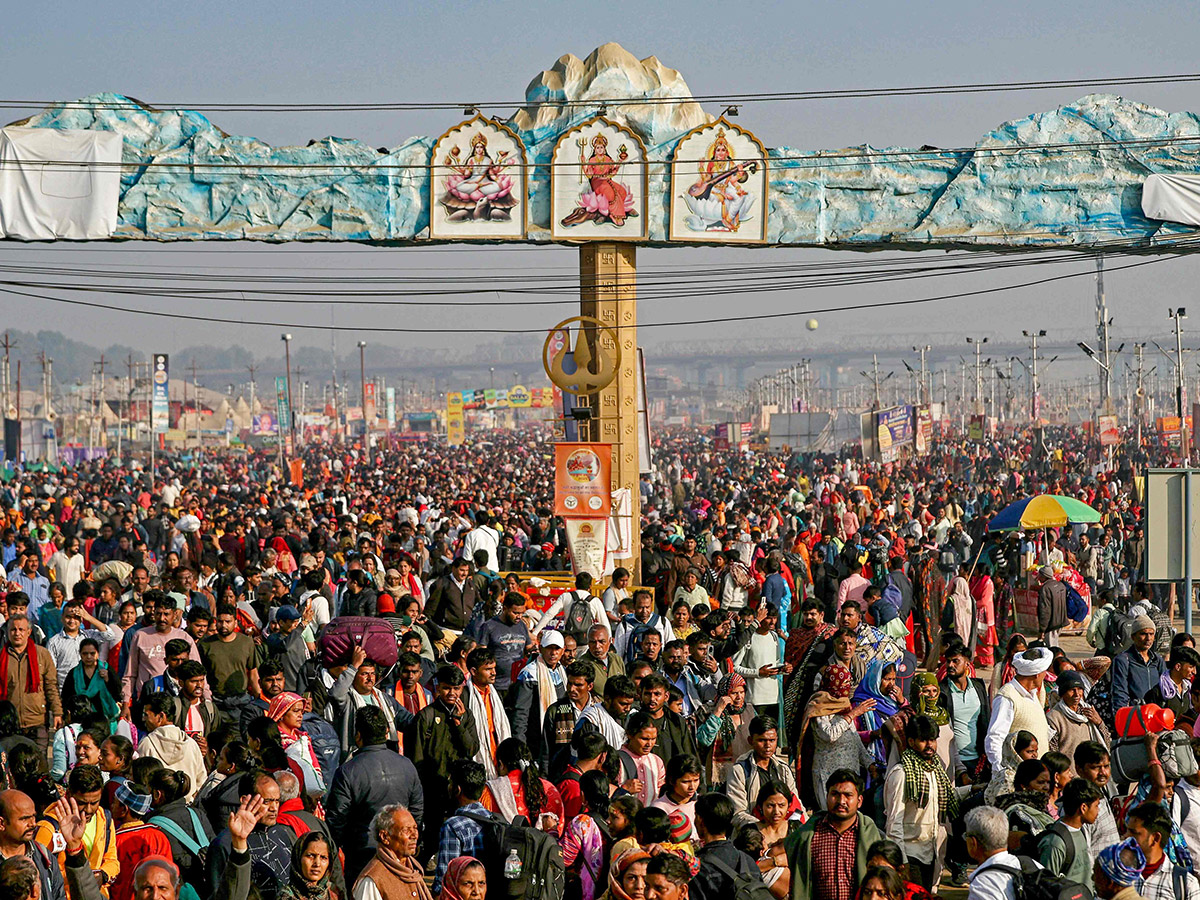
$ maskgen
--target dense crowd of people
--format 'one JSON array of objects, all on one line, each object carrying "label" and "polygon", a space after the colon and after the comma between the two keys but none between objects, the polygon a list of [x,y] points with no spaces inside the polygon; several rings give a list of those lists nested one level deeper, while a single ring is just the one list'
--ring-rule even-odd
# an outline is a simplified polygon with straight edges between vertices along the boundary
[{"label": "dense crowd of people", "polygon": [[[1070,882],[1102,898],[1200,898],[1192,851],[1200,837],[1200,739],[1192,686],[1200,660],[1191,635],[1173,630],[1174,586],[1146,584],[1141,467],[1169,461],[1170,451],[1129,446],[1108,457],[1084,435],[942,436],[925,457],[885,464],[861,459],[856,448],[816,455],[717,450],[706,436],[682,429],[657,438],[654,474],[642,478],[641,558],[610,573],[575,573],[553,501],[552,448],[539,433],[494,433],[462,448],[431,442],[384,448],[304,447],[302,485],[267,452],[160,457],[153,471],[128,459],[16,472],[0,486],[0,618],[0,898],[344,900],[554,898],[577,900],[922,900],[946,885],[967,885],[971,900],[1019,900]],[[1049,529],[989,531],[989,521],[1010,502],[1032,494],[1064,494],[1092,506],[1098,520]],[[1074,632],[1095,649],[1072,658],[1061,645]]]}]

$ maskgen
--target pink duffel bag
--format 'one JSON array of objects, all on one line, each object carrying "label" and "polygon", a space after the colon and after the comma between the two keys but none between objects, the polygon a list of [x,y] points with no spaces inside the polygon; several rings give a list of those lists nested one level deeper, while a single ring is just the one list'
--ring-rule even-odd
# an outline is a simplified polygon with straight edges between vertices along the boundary
[{"label": "pink duffel bag", "polygon": [[321,663],[327,668],[350,663],[354,646],[362,646],[368,658],[380,666],[386,667],[395,665],[398,659],[398,646],[395,632],[387,621],[369,617],[356,617],[344,616],[332,620],[326,627],[320,638]]}]

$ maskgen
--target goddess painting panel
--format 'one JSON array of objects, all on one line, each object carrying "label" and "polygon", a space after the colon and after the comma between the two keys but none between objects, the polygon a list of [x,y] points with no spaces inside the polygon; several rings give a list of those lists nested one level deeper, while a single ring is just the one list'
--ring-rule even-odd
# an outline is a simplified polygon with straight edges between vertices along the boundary
[{"label": "goddess painting panel", "polygon": [[552,198],[551,227],[554,238],[573,240],[638,240],[646,237],[646,165],[644,148],[639,138],[630,130],[598,117],[564,134],[557,145],[552,160]]},{"label": "goddess painting panel", "polygon": [[670,238],[693,242],[746,243],[765,241],[767,187],[766,156],[764,149],[754,136],[722,120],[688,133],[677,145],[672,164]]},{"label": "goddess painting panel", "polygon": [[524,148],[516,134],[498,122],[477,117],[450,130],[435,144],[432,155],[430,237],[434,239],[498,239],[523,237],[525,232],[526,165]]}]

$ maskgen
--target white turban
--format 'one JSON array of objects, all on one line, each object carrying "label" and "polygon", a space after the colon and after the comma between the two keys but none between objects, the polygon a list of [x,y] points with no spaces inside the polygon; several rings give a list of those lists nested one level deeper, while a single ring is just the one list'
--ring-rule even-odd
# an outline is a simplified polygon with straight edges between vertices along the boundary
[{"label": "white turban", "polygon": [[1053,660],[1053,652],[1046,648],[1037,648],[1035,649],[1027,650],[1015,656],[1012,661],[1013,667],[1018,675],[1027,677],[1036,675],[1047,671]]}]

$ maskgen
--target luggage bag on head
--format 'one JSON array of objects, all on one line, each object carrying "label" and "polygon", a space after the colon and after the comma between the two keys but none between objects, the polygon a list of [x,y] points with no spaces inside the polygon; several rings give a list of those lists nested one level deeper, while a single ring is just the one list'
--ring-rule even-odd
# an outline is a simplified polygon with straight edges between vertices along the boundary
[{"label": "luggage bag on head", "polygon": [[326,627],[320,638],[321,663],[325,668],[350,664],[354,646],[361,646],[369,659],[379,666],[387,667],[395,665],[398,659],[398,646],[395,632],[387,621],[369,617],[357,617],[343,616],[332,620]]}]

